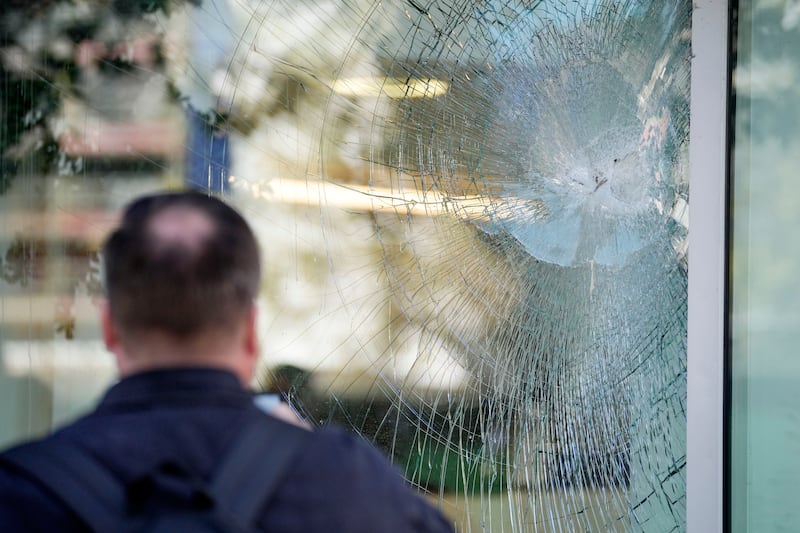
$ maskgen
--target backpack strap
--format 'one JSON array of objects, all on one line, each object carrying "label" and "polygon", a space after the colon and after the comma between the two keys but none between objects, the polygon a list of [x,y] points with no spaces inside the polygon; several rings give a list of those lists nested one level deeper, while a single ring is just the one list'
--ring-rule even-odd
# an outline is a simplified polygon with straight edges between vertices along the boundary
[{"label": "backpack strap", "polygon": [[[300,444],[310,436],[311,432],[267,417],[259,417],[245,425],[215,471],[208,488],[217,510],[229,521],[233,520],[242,530],[247,531],[253,526],[261,509],[272,495],[291,463],[292,459],[301,448]],[[13,448],[0,455],[0,461],[8,463],[29,474],[50,490],[97,533],[117,531],[126,514],[127,502],[125,486],[92,456],[80,448],[71,444],[50,440],[44,440]]]},{"label": "backpack strap", "polygon": [[125,493],[123,485],[104,467],[94,458],[78,447],[53,441],[39,441],[11,449],[0,456],[2,461],[11,464],[29,474],[52,492],[87,524],[94,531],[100,533],[114,531],[125,511]]},{"label": "backpack strap", "polygon": [[246,530],[254,525],[262,508],[270,498],[292,464],[292,460],[302,448],[302,444],[310,437],[312,432],[268,417],[261,417],[245,426],[231,448],[225,452],[225,457],[212,476],[209,486],[210,493],[218,508],[235,520]]}]

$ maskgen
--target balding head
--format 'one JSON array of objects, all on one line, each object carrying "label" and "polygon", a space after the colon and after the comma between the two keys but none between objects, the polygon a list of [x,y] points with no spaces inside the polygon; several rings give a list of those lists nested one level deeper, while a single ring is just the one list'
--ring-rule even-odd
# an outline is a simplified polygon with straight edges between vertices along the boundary
[{"label": "balding head", "polygon": [[147,226],[146,230],[156,244],[162,247],[181,247],[193,253],[200,253],[201,249],[213,234],[215,230],[214,223],[207,214],[193,207],[181,206],[172,206],[163,209],[153,215]]},{"label": "balding head", "polygon": [[153,331],[162,332],[178,338],[186,338],[213,330],[229,330],[248,315],[257,294],[260,278],[260,266],[256,241],[248,225],[237,212],[220,200],[194,192],[184,192],[148,196],[135,201],[125,210],[120,226],[109,238],[103,248],[106,287],[111,318],[121,333],[131,335]]}]

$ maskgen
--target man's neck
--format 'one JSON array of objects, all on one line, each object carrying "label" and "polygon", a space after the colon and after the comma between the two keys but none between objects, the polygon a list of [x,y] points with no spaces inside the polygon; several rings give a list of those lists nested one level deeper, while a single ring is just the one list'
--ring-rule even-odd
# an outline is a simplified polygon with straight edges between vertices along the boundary
[{"label": "man's neck", "polygon": [[136,334],[123,339],[121,353],[116,354],[120,377],[148,371],[169,368],[211,368],[224,370],[234,373],[246,387],[252,377],[246,372],[246,356],[237,349],[237,344],[232,336],[219,334],[201,334],[183,338],[157,331]]}]

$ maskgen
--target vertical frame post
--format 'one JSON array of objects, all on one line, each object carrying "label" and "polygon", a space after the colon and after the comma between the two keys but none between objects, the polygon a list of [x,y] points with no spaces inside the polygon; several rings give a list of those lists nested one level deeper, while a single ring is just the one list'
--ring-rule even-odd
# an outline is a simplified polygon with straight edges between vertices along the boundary
[{"label": "vertical frame post", "polygon": [[687,533],[722,533],[724,523],[724,452],[725,440],[724,399],[725,395],[724,362],[726,326],[726,235],[728,144],[729,46],[729,0],[696,0],[693,11],[690,125],[690,212],[688,290],[687,451]]}]

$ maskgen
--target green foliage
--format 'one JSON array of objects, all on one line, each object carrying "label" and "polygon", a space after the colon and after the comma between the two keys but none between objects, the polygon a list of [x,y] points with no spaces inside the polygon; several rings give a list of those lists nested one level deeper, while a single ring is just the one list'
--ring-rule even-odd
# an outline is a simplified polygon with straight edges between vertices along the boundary
[{"label": "green foliage", "polygon": [[[176,5],[183,3],[181,0],[114,0],[114,10],[118,13],[122,15],[135,17],[143,14],[161,11],[167,13]],[[198,6],[202,0],[186,0],[187,2]]]},{"label": "green foliage", "polygon": [[476,494],[483,490],[497,493],[504,490],[506,481],[505,466],[502,462],[488,460],[482,452],[483,448],[479,440],[473,448],[458,447],[431,439],[425,440],[421,433],[415,438],[424,440],[419,445],[400,450],[396,459],[404,468],[405,477],[426,488],[445,492],[465,494]]},{"label": "green foliage", "polygon": [[[58,146],[49,126],[51,120],[61,108],[63,95],[81,96],[73,89],[78,70],[74,57],[54,57],[49,44],[60,40],[74,44],[93,38],[96,31],[104,25],[108,27],[127,27],[158,11],[167,13],[176,6],[186,2],[199,4],[199,0],[130,0],[96,1],[89,18],[81,10],[81,16],[65,16],[64,12],[77,5],[70,0],[38,1],[5,1],[0,15],[0,50],[7,53],[0,56],[0,195],[7,190],[15,176],[21,173],[40,174],[57,171]],[[37,40],[26,39],[22,36],[37,24],[39,31],[46,32],[44,42],[32,49],[29,43]]]},{"label": "green foliage", "polygon": [[4,193],[10,185],[11,179],[23,169],[28,172],[41,172],[51,166],[57,154],[57,146],[47,126],[47,121],[60,107],[60,96],[54,84],[43,78],[23,78],[0,67],[0,75],[2,79],[0,86],[0,108],[3,112],[0,116],[0,193]]}]

